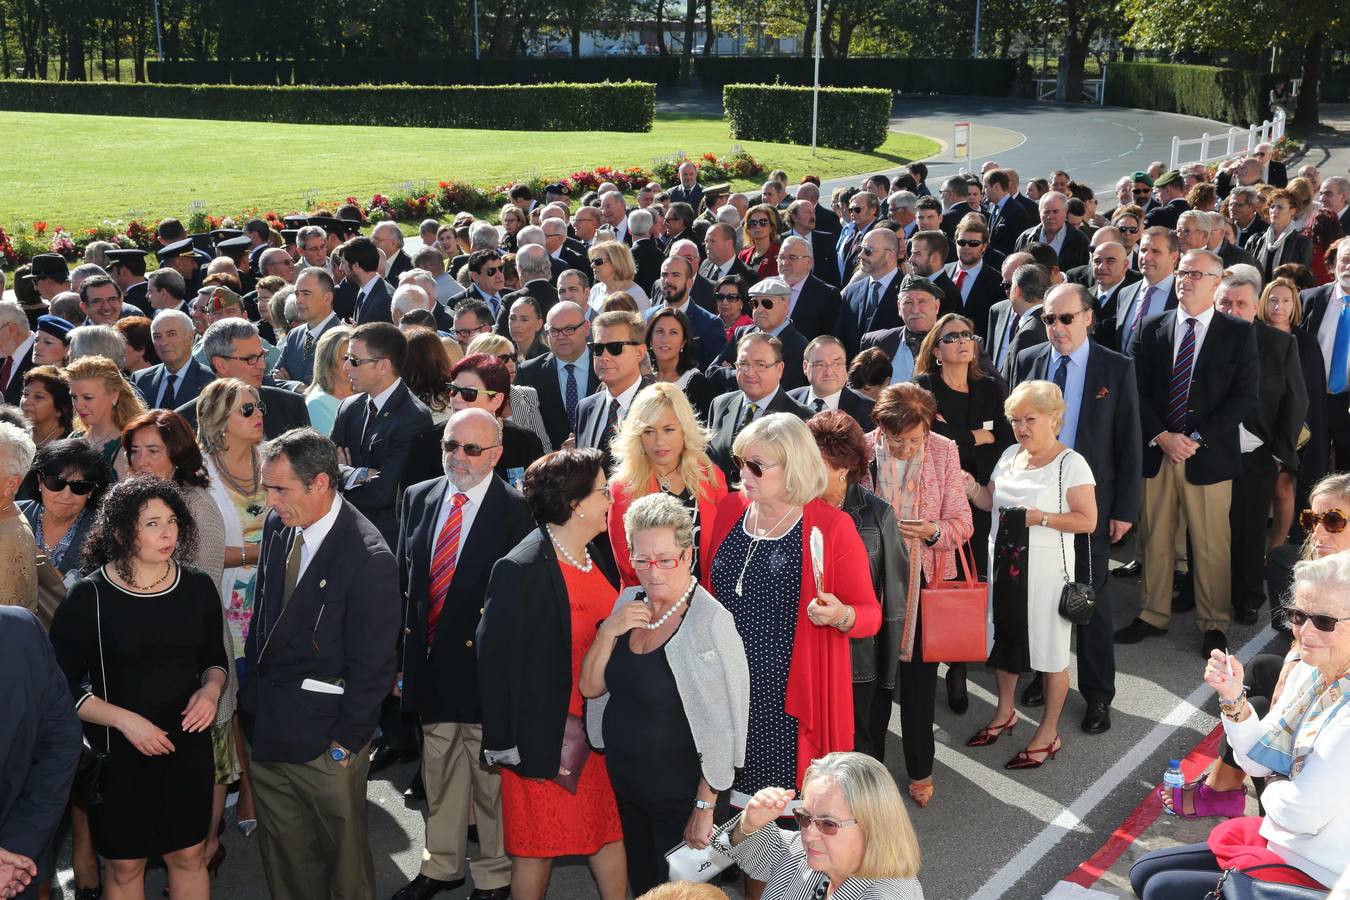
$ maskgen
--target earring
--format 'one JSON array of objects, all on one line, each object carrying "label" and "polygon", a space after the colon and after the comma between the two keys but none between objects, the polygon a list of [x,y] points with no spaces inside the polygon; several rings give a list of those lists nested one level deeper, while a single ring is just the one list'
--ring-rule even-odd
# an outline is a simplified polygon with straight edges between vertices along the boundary
[{"label": "earring", "polygon": [[584,513],[577,509],[576,514],[577,518],[582,519],[584,519]]}]

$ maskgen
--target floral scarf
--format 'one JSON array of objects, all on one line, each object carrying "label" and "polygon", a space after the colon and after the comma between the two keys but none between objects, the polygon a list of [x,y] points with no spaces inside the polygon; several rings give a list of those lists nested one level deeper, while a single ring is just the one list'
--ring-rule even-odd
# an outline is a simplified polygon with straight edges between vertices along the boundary
[{"label": "floral scarf", "polygon": [[1350,699],[1350,673],[1329,684],[1320,670],[1314,676],[1307,690],[1287,707],[1276,721],[1269,723],[1267,732],[1248,754],[1250,758],[1276,773],[1294,779],[1302,769],[1321,730]]},{"label": "floral scarf", "polygon": [[[887,501],[895,513],[897,520],[917,518],[920,504],[919,482],[922,471],[925,446],[921,446],[910,460],[898,460],[890,452],[880,428],[874,432],[875,485],[877,494]],[[905,546],[909,562],[905,598],[905,614],[900,657],[902,661],[911,661],[917,621],[922,573],[922,545],[918,539],[906,539]]]}]

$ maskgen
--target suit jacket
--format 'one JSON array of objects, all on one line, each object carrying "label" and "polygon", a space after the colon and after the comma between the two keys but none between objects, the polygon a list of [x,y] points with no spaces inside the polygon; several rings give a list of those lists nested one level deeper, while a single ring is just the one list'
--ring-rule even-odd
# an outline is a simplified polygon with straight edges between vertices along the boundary
[{"label": "suit jacket", "polygon": [[1019,352],[1046,341],[1047,337],[1044,324],[1039,318],[1042,307],[1038,307],[1021,315],[1015,334],[1008,336],[1009,318],[1013,313],[1011,300],[1003,300],[993,305],[990,310],[987,329],[988,338],[987,345],[991,359],[997,362],[996,370],[1005,381],[1011,381],[1012,366]]},{"label": "suit jacket", "polygon": [[1255,257],[1245,249],[1232,243],[1225,237],[1221,244],[1215,252],[1219,255],[1225,268],[1229,268],[1237,264],[1247,264],[1260,267]]},{"label": "suit jacket", "polygon": [[941,216],[940,229],[946,236],[948,240],[948,262],[956,260],[955,233],[956,227],[964,216],[973,211],[967,202],[963,201],[955,204]]},{"label": "suit jacket", "polygon": [[[693,303],[713,315],[717,315],[716,295],[715,283],[700,275],[696,275],[693,285],[688,294]],[[654,285],[650,297],[653,306],[660,305],[665,305],[665,299],[659,279]]]},{"label": "suit jacket", "polygon": [[392,291],[387,281],[377,277],[374,284],[364,298],[360,300],[360,307],[356,310],[355,321],[357,325],[369,322],[392,322],[391,304],[392,300]]},{"label": "suit jacket", "polygon": [[1002,210],[990,210],[990,247],[1005,254],[1013,252],[1017,241],[1023,232],[1035,225],[1037,216],[1028,214],[1026,208],[1011,196],[1004,204]]},{"label": "suit jacket", "polygon": [[1246,228],[1242,228],[1235,223],[1236,237],[1236,243],[1250,251],[1250,244],[1269,229],[1269,222],[1259,215],[1255,215]]},{"label": "suit jacket", "polygon": [[[1140,511],[1143,444],[1141,433],[1138,389],[1134,364],[1130,358],[1094,343],[1090,347],[1083,387],[1082,404],[1079,409],[1074,449],[1085,458],[1095,476],[1098,512],[1097,533],[1106,534],[1111,520],[1136,522]],[[1029,380],[1054,380],[1050,367],[1054,354],[1053,347],[1047,343],[1024,351],[1018,355],[1013,371],[1013,385]]]},{"label": "suit jacket", "polygon": [[[833,286],[839,286],[840,276],[836,249],[838,238],[836,233],[825,231],[818,227],[810,233],[808,238],[812,246],[813,262],[812,275]],[[780,242],[791,236],[798,236],[789,228],[780,233]]]},{"label": "suit jacket", "polygon": [[843,231],[840,235],[836,246],[837,260],[840,266],[841,284],[849,283],[857,267],[863,244],[863,240],[875,225],[876,219],[865,228],[860,231],[850,224]]},{"label": "suit jacket", "polygon": [[654,238],[649,237],[635,241],[630,248],[636,267],[635,282],[650,296],[654,285],[660,277],[660,269],[665,257],[661,249]]},{"label": "suit jacket", "polygon": [[1283,465],[1292,471],[1298,471],[1299,461],[1296,445],[1299,433],[1308,413],[1309,401],[1296,340],[1293,335],[1271,327],[1258,319],[1253,322],[1256,338],[1260,369],[1256,409],[1243,422],[1244,427],[1263,442],[1263,446]]},{"label": "suit jacket", "polygon": [[[291,329],[286,336],[278,366],[285,369],[289,378],[307,385],[313,381],[314,349],[307,356],[305,352],[305,343],[309,328],[303,324]],[[342,325],[341,319],[333,315],[320,329],[320,337],[332,329]],[[438,303],[435,308],[439,309]]]},{"label": "suit jacket", "polygon": [[[962,314],[974,322],[977,335],[983,338],[987,338],[989,311],[992,306],[1005,298],[998,268],[985,261],[970,287],[969,296],[958,308]],[[954,286],[959,263],[950,263],[944,268],[944,273]],[[960,296],[959,286],[957,291],[958,300]]]},{"label": "suit jacket", "polygon": [[818,202],[815,207],[816,221],[816,230],[833,235],[838,235],[841,229],[841,223],[838,215],[830,208]]},{"label": "suit jacket", "polygon": [[[613,460],[608,448],[602,442],[609,404],[611,397],[607,389],[598,389],[579,401],[577,409],[576,448],[599,448],[605,453],[605,468],[608,473],[612,468]],[[654,378],[650,376],[639,376],[640,389],[655,382]],[[592,373],[592,380],[598,383],[599,379]]]},{"label": "suit jacket", "polygon": [[901,326],[898,302],[899,287],[903,276],[897,271],[877,303],[869,302],[870,278],[861,278],[847,286],[842,292],[839,316],[834,332],[845,346],[847,358],[851,360],[859,352],[862,336],[868,332]]},{"label": "suit jacket", "polygon": [[[871,417],[874,400],[846,386],[840,393],[838,409],[854,418],[866,433],[876,427]],[[811,387],[807,385],[789,391],[789,397],[808,410],[813,415],[817,414],[810,401]]]},{"label": "suit jacket", "polygon": [[[1078,229],[1065,224],[1065,237],[1058,254],[1061,272],[1090,262],[1090,250],[1087,237]],[[1041,226],[1036,224],[1024,231],[1018,238],[1015,244],[1015,250],[1023,250],[1028,245],[1034,242],[1042,242]]]},{"label": "suit jacket", "polygon": [[[738,275],[743,278],[748,286],[756,283],[760,278],[746,263],[737,257],[733,257],[726,275]],[[723,276],[718,274],[719,268],[709,259],[705,259],[699,268],[697,274],[715,286],[718,279]]]},{"label": "suit jacket", "polygon": [[[1128,346],[1123,343],[1125,336],[1137,313],[1137,305],[1142,299],[1147,290],[1147,284],[1142,278],[1136,282],[1118,289],[1115,295],[1115,304],[1114,317],[1109,320],[1104,317],[1098,326],[1096,337],[1101,344],[1119,352],[1128,352]],[[1176,309],[1178,304],[1175,278],[1163,309],[1167,311]]]},{"label": "suit jacket", "polygon": [[[1086,287],[1095,289],[1097,285],[1091,262],[1068,271],[1064,272],[1065,278],[1069,282],[1082,285]],[[1127,268],[1121,282],[1117,286],[1117,288],[1139,281],[1143,276],[1140,272],[1132,268]]]},{"label": "suit jacket", "polygon": [[[694,302],[688,302],[684,311],[692,328],[696,360],[700,370],[705,369],[716,361],[726,345],[726,331],[719,317],[709,312]],[[661,309],[666,308],[665,303],[649,307],[643,318],[649,322]]]},{"label": "suit jacket", "polygon": [[[1283,251],[1280,255],[1279,263],[1297,263],[1311,268],[1314,249],[1311,239],[1302,233],[1294,232],[1285,237]],[[1268,230],[1252,237],[1246,248],[1256,260],[1255,264],[1261,270],[1264,280],[1269,281],[1273,276],[1276,249],[1268,242]]]},{"label": "suit jacket", "polygon": [[477,653],[474,642],[486,603],[487,588],[493,565],[535,529],[525,497],[494,474],[492,479],[468,533],[461,533],[459,556],[431,645],[427,638],[432,563],[438,535],[436,525],[448,494],[456,491],[444,475],[409,487],[402,502],[397,558],[405,614],[399,644],[403,680],[402,705],[404,711],[418,714],[423,722],[482,722],[477,675]]},{"label": "suit jacket", "polygon": [[[1240,319],[1216,312],[1193,366],[1184,434],[1200,434],[1201,447],[1185,464],[1187,482],[1198,485],[1212,484],[1235,478],[1240,470],[1239,426],[1256,408],[1260,375],[1255,329]],[[1144,451],[1142,473],[1146,479],[1157,475],[1164,458],[1161,450],[1149,443],[1168,429],[1166,417],[1173,363],[1174,336],[1183,312],[1177,308],[1145,319],[1130,345],[1139,389]]]},{"label": "suit jacket", "polygon": [[703,196],[703,189],[701,184],[696,183],[692,188],[686,189],[681,183],[667,190],[671,202],[684,202],[689,204],[696,214],[698,211],[699,203]]},{"label": "suit jacket", "polygon": [[354,279],[348,277],[335,285],[333,310],[345,321],[354,320],[356,313],[356,306],[359,288]]},{"label": "suit jacket", "polygon": [[841,299],[838,290],[826,281],[814,275],[808,275],[798,295],[797,301],[791,312],[792,325],[809,340],[824,334],[832,334],[839,317]]},{"label": "suit jacket", "polygon": [[[520,364],[517,371],[516,384],[533,387],[539,396],[539,406],[547,434],[553,447],[560,447],[574,429],[568,417],[556,369],[556,357],[550,352]],[[600,383],[593,371],[587,371],[586,390],[578,400],[598,390]]]},{"label": "suit jacket", "polygon": [[[748,399],[742,391],[736,390],[720,396],[714,401],[708,424],[712,437],[708,447],[709,456],[722,470],[729,486],[737,482],[739,475],[731,459],[733,442],[738,431],[737,427],[744,413]],[[781,385],[772,400],[761,412],[759,417],[782,412],[790,413],[806,421],[812,416],[812,411],[790,397]]]},{"label": "suit jacket", "polygon": [[1159,226],[1172,230],[1176,229],[1180,214],[1191,209],[1187,201],[1181,198],[1170,200],[1167,204],[1155,208],[1145,213],[1144,228]]},{"label": "suit jacket", "polygon": [[[260,397],[266,406],[263,416],[265,437],[270,440],[293,428],[306,427],[311,424],[303,396],[284,388],[265,385],[257,389]],[[186,419],[195,432],[197,421],[197,408],[198,396],[174,410]]]},{"label": "suit jacket", "polygon": [[361,468],[376,470],[378,474],[361,483],[344,489],[344,497],[378,528],[388,544],[396,547],[399,526],[395,507],[406,485],[405,469],[412,457],[418,436],[433,426],[429,409],[401,382],[366,431],[368,394],[360,393],[347,398],[338,408],[331,436],[336,446],[348,450],[351,466],[343,466],[344,485],[352,471]]},{"label": "suit jacket", "polygon": [[1273,160],[1268,165],[1266,183],[1275,188],[1282,188],[1287,187],[1288,183],[1287,169],[1284,163]]},{"label": "suit jacket", "polygon": [[[216,378],[209,368],[190,358],[180,381],[175,385],[174,396],[174,405],[178,406],[195,401],[203,388]],[[155,408],[162,387],[168,376],[166,364],[161,363],[131,375],[133,383],[148,408]]]},{"label": "suit jacket", "polygon": [[4,386],[3,393],[5,402],[16,407],[22,399],[24,374],[34,367],[31,344],[21,359],[15,360],[9,383]]},{"label": "suit jacket", "polygon": [[139,309],[142,314],[152,318],[155,311],[151,309],[148,297],[148,281],[142,281],[128,287],[125,291],[123,297],[124,301]]},{"label": "suit jacket", "polygon": [[497,318],[495,328],[496,333],[509,338],[509,321],[510,309],[516,301],[526,296],[532,297],[540,305],[545,319],[552,306],[558,302],[557,290],[552,283],[543,279],[536,279],[525,284],[517,291],[504,295],[501,309]]},{"label": "suit jacket", "polygon": [[[395,672],[399,606],[398,579],[394,557],[377,529],[350,503],[340,499],[338,516],[283,606],[287,557],[297,529],[286,526],[275,512],[269,512],[264,526],[254,598],[254,618],[245,646],[244,674],[239,691],[241,721],[255,759],[270,762],[302,763],[316,759],[334,741],[353,753],[368,745],[379,719],[380,704],[388,692]],[[342,693],[317,692],[300,687],[306,679],[342,684]]]},{"label": "suit jacket", "polygon": [[963,304],[960,291],[949,276],[944,271],[940,270],[931,275],[930,280],[944,293],[940,303],[939,316],[950,313],[963,311]]},{"label": "suit jacket", "polygon": [[[778,336],[782,346],[784,368],[780,386],[784,390],[794,389],[807,383],[803,368],[804,353],[808,340],[794,325],[792,321],[788,321]],[[739,327],[733,333],[732,340],[727,343],[718,361],[704,373],[724,392],[738,390],[734,375],[734,367],[738,346],[742,338],[751,333],[761,332],[759,327],[752,324]]]},{"label": "suit jacket", "polygon": [[396,253],[392,259],[388,260],[386,280],[390,283],[397,286],[399,277],[402,273],[413,268],[412,260],[404,250],[400,249]]}]

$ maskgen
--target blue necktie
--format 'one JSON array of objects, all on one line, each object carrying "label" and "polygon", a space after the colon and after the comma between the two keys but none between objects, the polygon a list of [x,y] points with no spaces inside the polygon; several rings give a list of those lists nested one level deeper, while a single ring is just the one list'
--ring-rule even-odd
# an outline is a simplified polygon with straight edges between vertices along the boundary
[{"label": "blue necktie", "polygon": [[1060,356],[1058,363],[1053,379],[1054,383],[1058,386],[1062,394],[1066,394],[1066,389],[1069,361],[1069,356]]},{"label": "blue necktie", "polygon": [[1350,303],[1343,299],[1335,336],[1328,385],[1329,394],[1343,394],[1347,388],[1347,369],[1350,364]]},{"label": "blue necktie", "polygon": [[567,376],[565,391],[565,407],[571,425],[575,430],[578,399],[578,385],[575,373],[575,363],[568,363],[564,366]]}]

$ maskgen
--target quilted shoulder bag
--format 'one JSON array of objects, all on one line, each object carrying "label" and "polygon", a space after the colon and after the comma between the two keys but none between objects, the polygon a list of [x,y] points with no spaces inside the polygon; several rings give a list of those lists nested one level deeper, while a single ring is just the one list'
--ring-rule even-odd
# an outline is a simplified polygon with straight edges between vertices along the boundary
[{"label": "quilted shoulder bag", "polygon": [[[1062,591],[1058,608],[1059,614],[1074,625],[1086,625],[1093,619],[1096,605],[1093,583],[1090,536],[1088,554],[1089,583],[1076,583],[1067,566],[1066,540],[1073,540],[1073,536],[1061,533],[1059,541],[1066,582]],[[1068,454],[1061,457],[1059,469],[1059,493],[1061,505],[1060,514],[1068,512],[1067,501],[1063,483],[1064,467]]]}]

